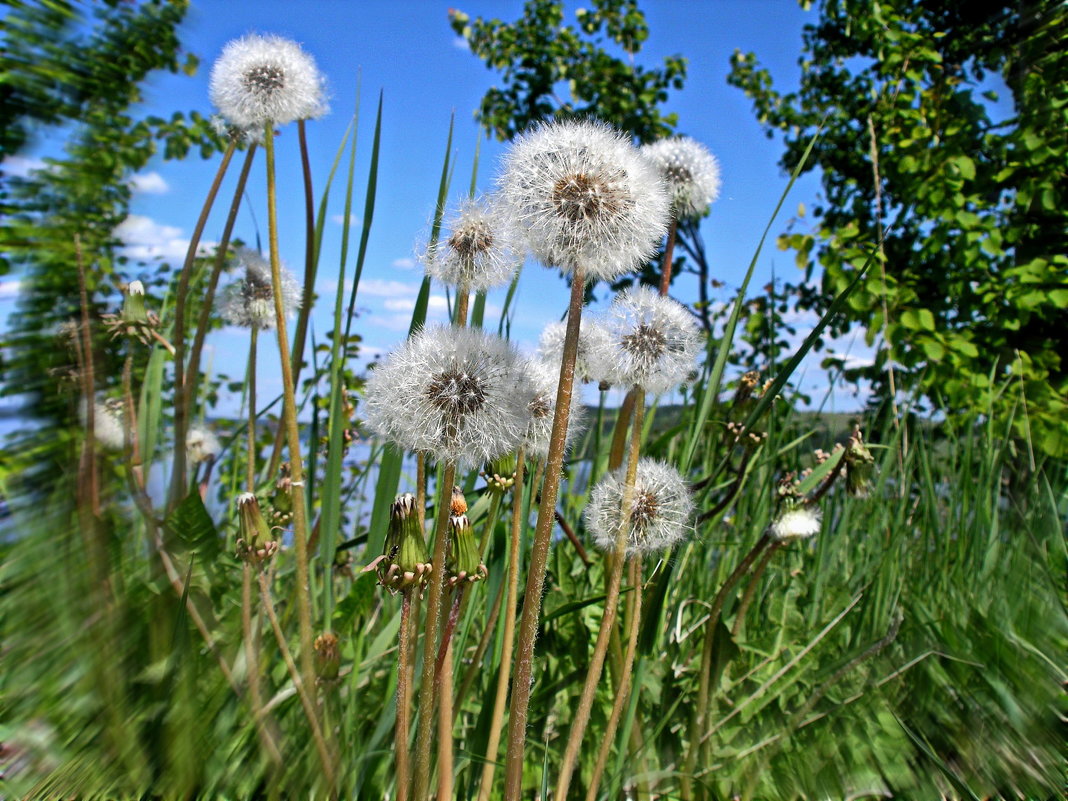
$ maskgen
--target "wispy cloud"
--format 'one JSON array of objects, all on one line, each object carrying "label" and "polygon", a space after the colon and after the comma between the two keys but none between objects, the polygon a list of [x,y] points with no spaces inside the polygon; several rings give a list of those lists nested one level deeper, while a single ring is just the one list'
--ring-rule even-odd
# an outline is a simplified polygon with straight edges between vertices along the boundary
[{"label": "wispy cloud", "polygon": [[[129,215],[113,232],[124,244],[124,252],[129,258],[142,261],[161,260],[175,261],[183,259],[189,246],[189,238],[183,235],[184,231],[179,227],[163,224],[143,215]],[[209,253],[216,243],[202,241],[198,248],[198,254],[203,255]]]},{"label": "wispy cloud", "polygon": [[131,188],[135,193],[160,195],[168,193],[171,187],[167,182],[158,172],[151,171],[146,173],[139,173],[132,176],[129,181]]},{"label": "wispy cloud", "polygon": [[394,260],[391,264],[392,267],[399,269],[407,270],[415,268],[416,262],[414,258],[408,257],[402,257]]},{"label": "wispy cloud", "polygon": [[0,164],[0,168],[10,176],[25,178],[33,171],[47,169],[47,165],[43,160],[36,158],[31,158],[14,155],[5,157]]},{"label": "wispy cloud", "polygon": [[[345,218],[343,214],[335,214],[330,217],[331,221],[338,225],[343,225],[345,221]],[[350,226],[358,226],[362,221],[354,214],[350,213],[348,220]]]},{"label": "wispy cloud", "polygon": [[17,296],[20,286],[20,280],[7,280],[5,281],[0,281],[0,300],[9,300],[13,299]]},{"label": "wispy cloud", "polygon": [[470,48],[467,40],[463,37],[457,36],[459,37],[454,37],[451,43],[452,47],[465,52],[470,50]]}]

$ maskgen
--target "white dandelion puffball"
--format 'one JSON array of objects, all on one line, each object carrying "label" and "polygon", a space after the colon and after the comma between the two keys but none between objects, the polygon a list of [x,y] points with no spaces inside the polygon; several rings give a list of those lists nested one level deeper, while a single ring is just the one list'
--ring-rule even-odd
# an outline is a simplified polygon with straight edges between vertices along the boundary
[{"label": "white dandelion puffball", "polygon": [[[532,392],[527,405],[529,420],[524,441],[528,455],[534,455],[541,459],[547,459],[556,406],[560,372],[559,363],[554,364],[538,359],[528,361],[526,368],[529,377]],[[565,444],[568,448],[583,429],[584,407],[581,400],[581,392],[573,391],[571,400]]]},{"label": "white dandelion puffball", "polygon": [[773,522],[770,531],[772,540],[780,542],[811,537],[819,533],[821,526],[821,518],[818,508],[806,506],[797,506],[787,510]]},{"label": "white dandelion puffball", "polygon": [[187,433],[186,440],[187,459],[193,464],[200,464],[216,458],[222,450],[219,440],[211,430],[203,426],[192,426]]},{"label": "white dandelion puffball", "polygon": [[278,36],[250,34],[227,43],[212,69],[209,86],[210,99],[230,124],[240,129],[263,128],[266,124],[283,125],[295,120],[317,118],[326,113],[324,80],[313,59],[294,42]]},{"label": "white dandelion puffball", "polygon": [[[226,287],[221,294],[219,309],[224,320],[228,325],[263,330],[274,328],[277,321],[274,303],[271,267],[267,260],[251,249],[243,248],[237,251],[237,263],[244,268],[244,277]],[[282,303],[285,316],[290,317],[301,306],[301,287],[286,267],[280,270]]]},{"label": "white dandelion puffball", "polygon": [[[600,382],[609,380],[609,374],[602,360],[604,354],[608,349],[608,332],[595,320],[587,317],[581,319],[575,366],[575,374],[582,382]],[[567,324],[566,320],[549,323],[543,330],[539,338],[538,351],[539,358],[555,367],[558,372],[562,359]]]},{"label": "white dandelion puffball", "polygon": [[655,167],[665,183],[677,218],[684,219],[703,215],[719,194],[721,182],[719,163],[703,144],[689,137],[673,137],[645,145],[641,148],[641,152]]},{"label": "white dandelion puffball", "polygon": [[[647,457],[638,461],[635,483],[632,493],[629,513],[630,527],[627,537],[627,556],[664,550],[687,538],[692,530],[691,519],[694,507],[688,484],[673,466]],[[622,506],[626,471],[624,466],[606,475],[594,488],[584,514],[586,524],[597,546],[606,551],[614,550],[618,532],[625,523]]]},{"label": "white dandelion puffball", "polygon": [[504,168],[499,180],[501,197],[534,256],[544,264],[570,273],[581,263],[588,278],[608,280],[637,269],[651,258],[666,230],[670,212],[668,196],[654,168],[623,135],[601,122],[548,122],[519,137],[504,158]]},{"label": "white dandelion puffball", "polygon": [[[106,450],[117,451],[122,451],[125,446],[126,419],[123,401],[119,399],[109,399],[94,402],[94,438],[98,445]],[[88,424],[87,406],[83,398],[79,408],[79,416],[83,426]]]},{"label": "white dandelion puffball", "polygon": [[472,292],[485,291],[510,282],[522,261],[522,252],[514,246],[514,236],[506,219],[495,201],[467,199],[462,202],[446,227],[448,234],[429,247],[423,258],[427,274],[445,284],[457,288],[465,286]]},{"label": "white dandelion puffball", "polygon": [[682,305],[646,286],[628,288],[619,294],[608,311],[603,324],[608,333],[607,348],[598,355],[610,373],[610,382],[618,386],[640,386],[650,393],[658,394],[672,390],[685,381],[695,366],[701,347],[701,339],[698,327],[691,315]]},{"label": "white dandelion puffball", "polygon": [[472,468],[515,449],[522,440],[528,425],[529,379],[513,346],[503,339],[480,330],[437,325],[420,330],[370,372],[365,391],[366,423],[373,432],[405,449],[426,452],[439,462],[457,462]]}]

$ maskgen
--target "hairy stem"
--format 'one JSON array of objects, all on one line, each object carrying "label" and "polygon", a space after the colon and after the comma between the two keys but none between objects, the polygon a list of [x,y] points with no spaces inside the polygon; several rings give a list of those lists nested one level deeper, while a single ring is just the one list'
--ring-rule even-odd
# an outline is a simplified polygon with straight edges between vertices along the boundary
[{"label": "hairy stem", "polygon": [[411,685],[411,621],[412,589],[403,590],[398,647],[398,670],[397,703],[395,735],[396,783],[396,801],[409,801],[410,768],[409,743],[410,733],[410,720],[409,713]]},{"label": "hairy stem", "polygon": [[667,296],[670,285],[672,276],[673,264],[673,254],[675,243],[678,221],[673,217],[668,231],[663,260],[663,269],[659,292],[660,296]]},{"label": "hairy stem", "polygon": [[242,628],[246,665],[249,701],[262,747],[274,765],[281,765],[282,757],[268,727],[268,722],[265,717],[260,682],[260,660],[256,640],[253,633],[251,613],[252,607],[252,567],[246,562],[243,566],[242,601]]}]

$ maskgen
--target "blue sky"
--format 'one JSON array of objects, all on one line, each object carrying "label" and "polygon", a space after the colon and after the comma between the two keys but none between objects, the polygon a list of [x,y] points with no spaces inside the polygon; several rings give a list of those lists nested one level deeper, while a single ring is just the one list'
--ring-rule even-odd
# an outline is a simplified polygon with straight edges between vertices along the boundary
[{"label": "blue sky", "polygon": [[[450,3],[427,0],[297,2],[293,0],[194,0],[180,36],[184,47],[200,56],[202,66],[195,76],[154,75],[146,89],[145,113],[166,116],[176,110],[212,112],[206,91],[210,66],[226,42],[247,32],[272,33],[295,39],[316,59],[330,86],[331,114],[307,127],[317,200],[360,93],[354,217],[360,219],[378,92],[384,97],[378,193],[354,330],[364,336],[367,355],[388,351],[403,338],[422,274],[414,257],[428,230],[441,171],[450,114],[456,118],[452,152],[456,168],[449,197],[454,201],[467,193],[476,146],[481,142],[478,188],[491,190],[501,145],[482,136],[472,114],[482,96],[498,79],[453,33],[446,18]],[[714,276],[727,284],[718,299],[729,300],[744,274],[763,229],[788,179],[777,167],[780,146],[763,135],[742,92],[726,84],[730,54],[736,49],[756,52],[781,89],[796,86],[802,26],[815,17],[791,0],[644,0],[650,35],[636,61],[650,66],[668,54],[681,54],[690,60],[686,89],[672,94],[665,108],[679,114],[681,131],[706,144],[722,163],[723,191],[702,228]],[[193,159],[180,163],[153,162],[136,180],[132,214],[120,231],[134,256],[162,256],[179,263],[217,162]],[[543,324],[560,316],[568,293],[558,274],[530,262],[520,282],[513,337],[530,350]],[[282,258],[298,273],[303,267],[303,205],[294,125],[278,137]],[[340,248],[343,182],[338,181],[331,197],[317,285],[321,297],[312,324],[320,338],[329,329]],[[242,209],[235,235],[255,243],[257,222],[266,241],[262,160],[249,187],[253,206]],[[211,339],[213,364],[238,376],[245,352],[245,332],[225,329]],[[772,238],[761,257],[751,288],[757,292],[774,274],[797,280],[792,254],[777,252]],[[522,13],[521,1],[454,2],[469,15],[514,20]],[[796,186],[772,232],[780,232],[799,203],[812,203],[819,186],[810,176]],[[237,172],[233,169],[204,235],[209,242],[218,236]],[[810,367],[802,386],[820,398],[826,387],[826,377]],[[11,308],[17,275],[0,283],[0,315]],[[681,301],[696,298],[695,278],[685,275],[672,288]],[[29,161],[55,147],[54,137],[21,156]],[[435,286],[431,312],[444,317],[443,292]],[[261,393],[270,393],[277,377],[264,373]],[[856,406],[857,401],[843,395],[836,399],[839,408]],[[566,19],[572,23],[578,3],[567,3]],[[502,296],[490,295],[490,311],[501,306]],[[800,320],[799,339],[812,321]]]}]

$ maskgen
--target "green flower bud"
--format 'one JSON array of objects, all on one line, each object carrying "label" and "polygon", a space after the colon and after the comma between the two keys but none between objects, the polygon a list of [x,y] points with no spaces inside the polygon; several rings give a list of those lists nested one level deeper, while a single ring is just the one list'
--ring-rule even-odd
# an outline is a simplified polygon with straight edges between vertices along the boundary
[{"label": "green flower bud", "polygon": [[432,570],[413,494],[408,493],[397,496],[391,507],[389,528],[386,539],[384,554],[376,561],[380,584],[393,591],[425,586],[430,577]]},{"label": "green flower bud", "polygon": [[864,443],[860,429],[856,428],[849,440],[844,456],[845,464],[846,488],[849,495],[853,497],[867,497],[870,489],[870,485],[874,470],[874,457]]},{"label": "green flower bud", "polygon": [[128,325],[137,326],[150,325],[149,319],[144,300],[145,291],[142,282],[134,280],[124,289],[124,302],[121,315],[122,321]]},{"label": "green flower bud", "polygon": [[487,575],[486,567],[481,562],[478,545],[475,539],[472,528],[466,514],[467,504],[458,488],[453,491],[452,512],[449,522],[449,545],[446,558],[447,579],[450,585],[479,581]]},{"label": "green flower bud", "polygon": [[237,553],[238,557],[251,563],[258,563],[270,559],[278,549],[278,543],[273,539],[271,530],[262,516],[256,496],[252,493],[242,493],[237,499],[240,535],[237,541]]},{"label": "green flower bud", "polygon": [[329,632],[325,632],[316,638],[313,645],[314,655],[314,668],[317,678],[321,681],[334,681],[338,677],[340,665],[340,655],[339,640],[336,634]]},{"label": "green flower bud", "polygon": [[516,454],[512,452],[487,463],[484,471],[481,475],[486,481],[488,489],[492,492],[503,494],[514,485],[516,473]]}]

